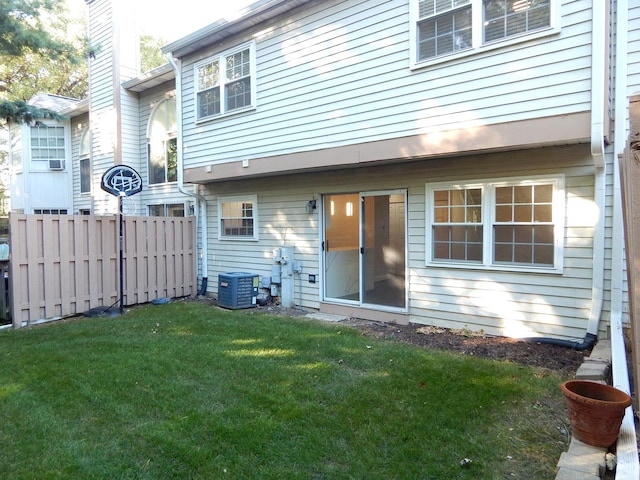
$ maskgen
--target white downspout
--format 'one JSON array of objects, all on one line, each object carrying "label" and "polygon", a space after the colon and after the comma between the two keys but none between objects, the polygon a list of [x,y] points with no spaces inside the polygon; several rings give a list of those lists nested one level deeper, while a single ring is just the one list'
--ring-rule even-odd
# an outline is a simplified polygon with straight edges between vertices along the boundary
[{"label": "white downspout", "polygon": [[[611,299],[611,329],[613,384],[616,388],[631,393],[623,330],[622,311],[624,278],[623,251],[624,242],[621,183],[618,160],[626,145],[627,135],[627,99],[628,11],[628,0],[618,0],[616,15],[616,50],[615,77],[614,162],[613,175],[614,179],[612,228],[614,232],[612,238]],[[640,469],[633,410],[632,406],[627,408],[621,427],[616,448],[617,459],[616,480],[637,480],[640,476]]]},{"label": "white downspout", "polygon": [[604,123],[605,77],[605,65],[606,43],[605,32],[606,10],[603,2],[593,2],[592,23],[592,53],[591,60],[592,64],[591,73],[592,82],[591,91],[591,152],[595,168],[595,193],[594,200],[598,210],[598,218],[594,228],[593,251],[593,266],[592,303],[586,333],[597,337],[603,304],[604,276],[605,227],[606,175],[606,165],[604,159]]},{"label": "white downspout", "polygon": [[208,276],[208,244],[207,239],[208,235],[207,208],[206,199],[201,195],[184,189],[183,139],[182,104],[182,87],[181,64],[180,60],[175,59],[170,52],[165,55],[175,72],[176,92],[176,107],[177,113],[176,117],[177,135],[177,185],[180,192],[196,199],[197,209],[196,222],[200,216],[199,222],[201,229],[202,269],[202,285],[198,293],[200,295],[204,295],[206,291]]}]

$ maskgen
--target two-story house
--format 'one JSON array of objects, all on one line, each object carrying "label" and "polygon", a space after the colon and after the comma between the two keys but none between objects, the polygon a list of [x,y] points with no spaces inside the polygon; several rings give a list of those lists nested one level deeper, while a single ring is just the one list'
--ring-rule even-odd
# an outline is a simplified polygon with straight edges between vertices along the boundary
[{"label": "two-story house", "polygon": [[260,275],[262,288],[289,304],[377,320],[437,325],[519,337],[550,337],[579,342],[606,335],[611,319],[625,319],[627,304],[617,158],[628,136],[627,100],[640,89],[640,8],[627,2],[475,0],[258,0],[233,21],[220,20],[164,47],[170,64],[140,75],[131,16],[122,0],[88,0],[90,39],[98,47],[90,63],[90,97],[61,109],[70,117],[63,137],[70,156],[64,164],[71,202],[49,201],[28,208],[66,209],[70,213],[114,213],[116,200],[99,188],[101,174],[114,164],[127,164],[140,172],[145,184],[133,207],[136,214],[198,214],[201,292],[218,293],[217,276],[233,271]]},{"label": "two-story house", "polygon": [[[640,90],[638,67],[640,9],[624,2],[476,0],[260,0],[238,19],[214,23],[164,47],[176,74],[178,184],[196,184],[202,233],[209,250],[203,261],[203,278],[215,279],[224,272],[256,272],[289,303],[328,312],[386,321],[430,324],[519,337],[552,337],[586,342],[605,334],[612,316],[624,317],[626,289],[616,161],[627,134],[626,104],[629,93]],[[219,286],[212,280],[207,289],[215,295]],[[629,20],[619,24],[620,7]]]}]

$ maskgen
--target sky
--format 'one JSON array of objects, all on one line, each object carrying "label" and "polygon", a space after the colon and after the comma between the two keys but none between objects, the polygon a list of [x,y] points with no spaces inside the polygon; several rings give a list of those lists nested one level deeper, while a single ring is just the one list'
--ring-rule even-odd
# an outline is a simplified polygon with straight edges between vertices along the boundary
[{"label": "sky", "polygon": [[[140,33],[163,38],[168,42],[172,42],[214,22],[221,18],[231,20],[236,17],[239,10],[256,1],[257,0],[126,0],[124,4],[131,5],[133,14],[138,16]],[[66,0],[72,17],[81,17],[86,14],[86,0]]]}]

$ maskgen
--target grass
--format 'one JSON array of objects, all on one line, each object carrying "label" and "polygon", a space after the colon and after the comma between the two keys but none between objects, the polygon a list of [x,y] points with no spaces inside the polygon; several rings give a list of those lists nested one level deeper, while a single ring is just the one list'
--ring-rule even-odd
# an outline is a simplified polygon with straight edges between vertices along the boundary
[{"label": "grass", "polygon": [[218,309],[195,302],[177,302],[165,305],[138,307],[121,317],[81,319],[0,333],[0,478],[45,479],[444,479],[552,478],[561,452],[567,449],[566,438],[558,429],[565,420],[555,414],[562,402],[557,384],[562,380],[552,373],[512,364],[423,350],[402,344],[363,337],[356,330],[336,324]]}]

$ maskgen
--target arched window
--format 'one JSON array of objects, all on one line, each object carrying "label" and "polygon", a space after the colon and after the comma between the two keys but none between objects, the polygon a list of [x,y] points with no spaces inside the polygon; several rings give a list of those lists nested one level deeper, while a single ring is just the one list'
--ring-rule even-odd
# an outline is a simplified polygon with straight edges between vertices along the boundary
[{"label": "arched window", "polygon": [[150,117],[148,127],[148,170],[149,184],[158,184],[162,183],[173,182],[177,180],[177,141],[176,134],[177,130],[176,121],[176,102],[174,98],[163,100],[156,105]]}]

